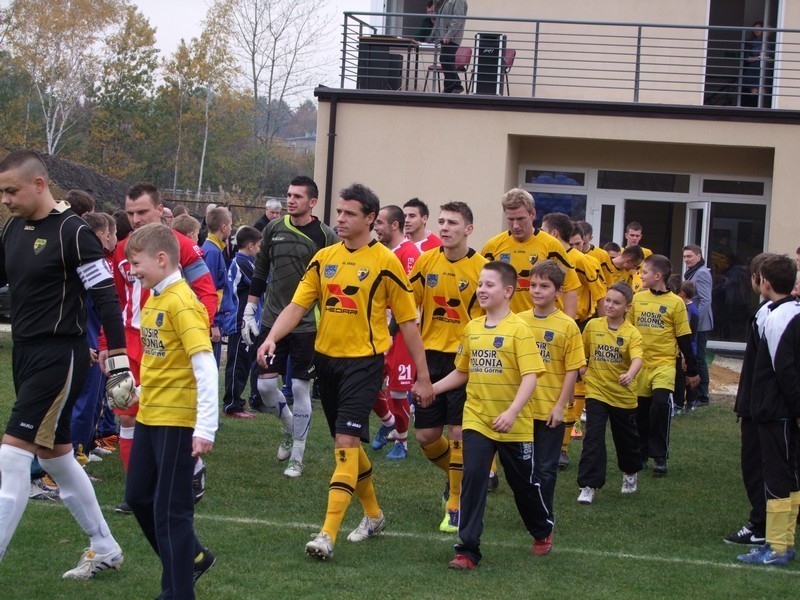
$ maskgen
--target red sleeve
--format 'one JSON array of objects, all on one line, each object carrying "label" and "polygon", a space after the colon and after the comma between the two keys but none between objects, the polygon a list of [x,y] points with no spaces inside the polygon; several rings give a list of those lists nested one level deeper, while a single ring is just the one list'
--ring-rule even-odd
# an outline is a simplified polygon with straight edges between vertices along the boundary
[{"label": "red sleeve", "polygon": [[97,345],[97,351],[99,352],[107,349],[107,342],[104,331],[101,327],[101,330],[98,336]]},{"label": "red sleeve", "polygon": [[123,270],[120,266],[122,262],[127,262],[125,254],[125,248],[129,238],[126,238],[117,244],[112,255],[112,263],[111,268],[115,286],[118,296],[121,308],[125,312],[127,301],[126,280]]},{"label": "red sleeve", "polygon": [[179,262],[185,279],[206,309],[209,316],[209,323],[213,323],[217,309],[218,301],[217,291],[212,277],[203,258],[203,252],[199,247],[186,237],[181,234],[174,232],[179,242],[180,251]]}]

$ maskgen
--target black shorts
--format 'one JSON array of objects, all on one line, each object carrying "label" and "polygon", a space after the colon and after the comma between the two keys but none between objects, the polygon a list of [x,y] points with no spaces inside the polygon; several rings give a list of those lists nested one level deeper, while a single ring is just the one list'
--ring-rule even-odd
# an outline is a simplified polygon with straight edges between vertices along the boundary
[{"label": "black shorts", "polygon": [[[258,374],[279,374],[285,377],[286,373],[287,361],[290,357],[292,366],[292,379],[309,380],[315,376],[314,358],[315,354],[314,348],[316,336],[316,332],[303,332],[301,333],[291,333],[277,342],[274,359],[271,364],[267,362],[267,369],[258,365]],[[261,331],[256,343],[256,348],[262,344],[271,330],[267,329]]]},{"label": "black shorts", "polygon": [[320,354],[316,354],[316,364],[321,402],[329,427],[331,435],[344,434],[358,437],[365,442],[369,442],[369,417],[383,380],[384,358],[382,354],[377,356],[360,358],[335,358]]},{"label": "black shorts", "polygon": [[[462,386],[436,396],[430,406],[424,408],[415,402],[414,425],[416,429],[425,429],[442,427],[446,425],[460,426],[462,422],[464,405],[466,401],[466,386]],[[425,354],[432,384],[442,379],[455,369],[455,353],[448,353],[437,351],[427,350]]]},{"label": "black shorts", "polygon": [[14,344],[12,354],[12,367],[16,398],[5,433],[11,436],[52,450],[55,444],[72,444],[70,428],[72,408],[83,387],[89,367],[89,349],[85,338],[54,338],[43,343]]}]

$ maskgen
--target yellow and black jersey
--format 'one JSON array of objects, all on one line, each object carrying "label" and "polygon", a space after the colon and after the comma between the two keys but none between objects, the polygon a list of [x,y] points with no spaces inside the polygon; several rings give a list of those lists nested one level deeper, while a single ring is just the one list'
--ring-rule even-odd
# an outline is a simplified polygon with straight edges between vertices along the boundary
[{"label": "yellow and black jersey", "polygon": [[[632,272],[630,284],[635,294],[637,292],[642,291],[641,266]],[[654,254],[651,250],[642,246],[638,246],[642,249],[645,259]]]},{"label": "yellow and black jersey", "polygon": [[633,287],[636,274],[636,270],[620,269],[615,266],[610,258],[607,262],[601,263],[601,267],[607,288],[611,287],[614,283],[622,281]]},{"label": "yellow and black jersey", "polygon": [[411,272],[410,279],[416,304],[421,308],[421,333],[425,349],[453,353],[457,350],[464,327],[473,319],[483,314],[476,297],[477,284],[483,265],[488,261],[470,247],[466,256],[457,261],[453,262],[446,258],[443,246],[425,252],[418,258]]},{"label": "yellow and black jersey", "polygon": [[579,328],[575,321],[559,309],[544,317],[538,316],[531,310],[518,315],[530,328],[544,365],[545,371],[538,379],[537,386],[532,399],[534,418],[538,420],[547,420],[562,391],[566,372],[580,369],[585,363],[584,349]]},{"label": "yellow and black jersey", "polygon": [[167,286],[160,294],[151,293],[142,310],[140,331],[143,349],[140,374],[141,390],[137,420],[145,425],[195,427],[197,415],[197,384],[191,361],[193,354],[212,350],[209,334],[208,312],[184,279]]},{"label": "yellow and black jersey", "polygon": [[487,326],[484,317],[473,320],[465,327],[454,365],[458,370],[470,374],[466,389],[467,398],[463,411],[462,428],[474,430],[494,440],[512,442],[533,440],[533,410],[529,401],[517,417],[511,430],[506,433],[495,432],[492,426],[495,419],[508,408],[514,400],[523,375],[534,373],[541,376],[545,369],[530,330],[526,323],[512,312],[495,326]]},{"label": "yellow and black jersey", "polygon": [[578,292],[578,305],[576,315],[576,321],[583,322],[595,314],[597,304],[606,294],[606,288],[600,272],[600,266],[594,258],[577,250],[570,248],[567,252],[567,256],[574,264],[581,286]]},{"label": "yellow and black jersey", "polygon": [[390,306],[397,323],[415,320],[417,315],[411,288],[403,267],[393,252],[375,240],[356,250],[350,251],[343,242],[324,248],[315,254],[291,301],[308,309],[319,299],[320,316],[314,350],[328,356],[340,358],[366,357],[384,353],[391,346],[385,310]]},{"label": "yellow and black jersey", "polygon": [[509,263],[516,269],[518,276],[518,284],[510,305],[512,311],[518,313],[531,310],[533,305],[530,296],[530,273],[531,267],[541,260],[550,259],[560,263],[566,270],[566,276],[563,287],[564,292],[578,290],[581,285],[575,270],[574,265],[569,259],[562,243],[549,234],[537,228],[529,239],[522,243],[515,240],[509,231],[504,232],[490,239],[483,248],[482,253],[488,260],[498,260]]},{"label": "yellow and black jersey", "polygon": [[623,408],[634,408],[638,405],[636,383],[626,387],[619,384],[619,377],[628,371],[634,358],[642,358],[642,337],[639,331],[626,320],[616,330],[609,327],[605,317],[590,320],[583,332],[583,340],[588,366],[584,379],[586,387],[586,397],[601,401],[612,406]]},{"label": "yellow and black jersey", "polygon": [[671,292],[658,292],[650,290],[644,290],[635,294],[631,310],[628,314],[628,320],[635,325],[642,335],[644,352],[644,367],[649,367],[674,365],[678,352],[677,337],[691,334],[686,306],[680,297]]},{"label": "yellow and black jersey", "polygon": [[605,281],[605,273],[603,272],[602,265],[605,263],[611,263],[611,258],[607,251],[599,247],[590,244],[590,249],[584,255],[594,258],[601,267],[601,277],[603,277],[604,282],[607,286],[611,284]]}]

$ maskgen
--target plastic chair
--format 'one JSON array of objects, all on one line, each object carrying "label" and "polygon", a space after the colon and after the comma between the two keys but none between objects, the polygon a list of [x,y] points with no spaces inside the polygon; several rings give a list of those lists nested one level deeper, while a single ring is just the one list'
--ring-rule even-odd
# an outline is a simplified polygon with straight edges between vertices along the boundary
[{"label": "plastic chair", "polygon": [[[454,59],[456,73],[464,73],[464,86],[466,93],[470,93],[471,88],[467,75],[467,71],[472,60],[472,48],[460,45],[456,52]],[[423,92],[427,90],[428,79],[433,76],[437,92],[441,92],[441,76],[444,74],[441,63],[433,65],[429,65],[425,78]]]},{"label": "plastic chair", "polygon": [[516,55],[516,50],[514,49],[505,48],[502,53],[502,70],[506,88],[506,95],[510,97],[510,88],[508,75],[512,67],[513,67]]}]

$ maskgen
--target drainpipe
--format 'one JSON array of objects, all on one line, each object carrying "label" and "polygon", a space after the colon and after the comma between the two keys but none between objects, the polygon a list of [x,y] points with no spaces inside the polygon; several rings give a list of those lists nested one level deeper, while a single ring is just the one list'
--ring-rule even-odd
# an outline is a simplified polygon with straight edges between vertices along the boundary
[{"label": "drainpipe", "polygon": [[323,219],[326,224],[330,224],[332,196],[334,158],[335,152],[336,126],[337,108],[338,99],[334,96],[331,100],[329,119],[328,139],[326,169],[325,190],[325,196],[324,200],[325,204]]}]

